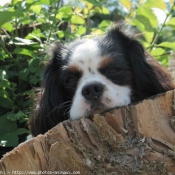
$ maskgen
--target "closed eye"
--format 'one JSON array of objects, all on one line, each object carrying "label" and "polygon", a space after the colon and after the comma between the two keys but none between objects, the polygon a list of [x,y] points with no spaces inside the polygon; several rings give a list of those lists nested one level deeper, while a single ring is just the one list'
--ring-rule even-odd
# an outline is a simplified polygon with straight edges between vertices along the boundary
[{"label": "closed eye", "polygon": [[118,68],[114,68],[109,70],[106,72],[106,75],[111,74],[115,74],[121,72],[122,70]]},{"label": "closed eye", "polygon": [[76,87],[78,83],[79,78],[72,74],[69,75],[66,76],[66,78],[65,76],[63,80],[64,84],[64,88],[66,95],[66,97],[71,98],[72,98],[76,90]]},{"label": "closed eye", "polygon": [[66,91],[67,89],[70,93],[72,91],[73,93],[76,89],[76,87],[79,79],[77,79],[79,78],[74,75],[70,75],[66,77],[64,81],[64,86]]},{"label": "closed eye", "polygon": [[73,76],[75,75],[72,75],[68,76],[65,80],[65,84],[68,84],[66,85],[71,84],[77,81],[77,77]]},{"label": "closed eye", "polygon": [[106,69],[105,72],[104,70],[102,74],[103,74],[108,78],[114,79],[116,76],[120,76],[121,72],[122,74],[122,69],[118,68],[110,68]]},{"label": "closed eye", "polygon": [[105,67],[101,68],[99,68],[99,71],[104,75],[109,76],[107,75],[112,75],[120,73],[123,69],[120,67],[115,65],[115,64],[114,62],[112,66],[111,64]]},{"label": "closed eye", "polygon": [[99,69],[99,72],[103,75],[108,79],[115,83],[115,84],[122,85],[128,85],[132,84],[132,72],[128,69],[114,65],[111,66],[110,64],[110,66]]},{"label": "closed eye", "polygon": [[77,85],[79,80],[82,75],[82,73],[77,71],[78,72],[73,71],[75,72],[71,72],[67,70],[64,70],[62,73],[62,80],[64,88],[64,90],[67,95],[67,96],[72,98],[76,90]]}]

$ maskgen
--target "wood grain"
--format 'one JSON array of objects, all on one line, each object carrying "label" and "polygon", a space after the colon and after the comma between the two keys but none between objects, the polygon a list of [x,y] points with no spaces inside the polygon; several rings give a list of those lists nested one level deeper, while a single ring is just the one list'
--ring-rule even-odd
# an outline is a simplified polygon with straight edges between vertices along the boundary
[{"label": "wood grain", "polygon": [[13,171],[23,171],[27,174],[32,171],[43,171],[58,172],[62,171],[76,173],[76,171],[83,175],[105,175],[124,174],[128,175],[137,174],[149,174],[153,175],[164,174],[175,174],[175,133],[174,126],[175,107],[174,103],[175,95],[175,90],[173,90],[136,104],[112,110],[100,115],[100,114],[94,115],[93,119],[83,118],[74,121],[68,120],[58,125],[44,135],[40,135],[18,146],[12,151],[4,156],[0,161],[0,171],[4,172],[7,174],[13,174]]}]

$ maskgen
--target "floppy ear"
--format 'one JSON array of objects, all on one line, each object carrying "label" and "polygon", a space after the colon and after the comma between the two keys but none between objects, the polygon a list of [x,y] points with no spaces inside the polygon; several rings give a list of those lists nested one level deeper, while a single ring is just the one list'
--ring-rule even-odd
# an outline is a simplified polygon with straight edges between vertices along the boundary
[{"label": "floppy ear", "polygon": [[61,67],[65,61],[61,57],[61,51],[63,48],[62,44],[56,43],[53,49],[53,54],[46,67],[43,78],[43,82],[41,91],[40,91],[38,103],[36,108],[34,112],[34,116],[32,117],[31,122],[30,122],[32,135],[36,136],[36,135],[45,133],[46,132],[60,122],[67,119],[67,118],[63,116],[64,113],[62,108],[57,107],[64,102],[64,95],[63,88],[60,81],[60,77]]},{"label": "floppy ear", "polygon": [[130,59],[134,79],[133,90],[135,91],[133,91],[135,98],[136,101],[141,100],[148,97],[171,90],[175,88],[175,86],[172,81],[170,76],[165,68],[157,61],[147,53],[146,53],[141,44],[137,41],[133,39],[130,39],[130,42],[127,47],[129,52],[128,53],[128,59]]},{"label": "floppy ear", "polygon": [[133,79],[133,101],[136,101],[141,100],[148,97],[171,90],[175,88],[175,86],[172,81],[170,76],[164,67],[162,66],[152,57],[147,53],[145,51],[143,47],[140,42],[139,42],[133,38],[126,35],[122,30],[122,26],[115,26],[110,30],[109,35],[116,39],[116,41],[119,41],[123,46],[126,54],[127,60],[129,60],[132,69]]}]

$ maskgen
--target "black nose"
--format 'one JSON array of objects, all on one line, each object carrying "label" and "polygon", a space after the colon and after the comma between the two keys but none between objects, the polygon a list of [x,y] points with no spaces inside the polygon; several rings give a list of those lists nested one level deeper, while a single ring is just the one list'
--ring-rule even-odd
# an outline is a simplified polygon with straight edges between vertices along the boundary
[{"label": "black nose", "polygon": [[82,95],[86,98],[84,99],[91,100],[98,100],[101,96],[104,90],[104,86],[100,83],[94,82],[96,83],[92,83],[84,86],[82,90]]}]

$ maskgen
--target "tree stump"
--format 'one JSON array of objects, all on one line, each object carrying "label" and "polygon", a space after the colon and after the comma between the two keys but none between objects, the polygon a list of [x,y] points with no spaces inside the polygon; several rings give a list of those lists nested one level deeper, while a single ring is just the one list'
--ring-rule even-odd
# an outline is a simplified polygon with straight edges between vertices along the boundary
[{"label": "tree stump", "polygon": [[168,69],[169,71],[174,82],[175,82],[175,58],[173,58],[169,59],[169,61],[168,66],[169,64]]},{"label": "tree stump", "polygon": [[94,175],[126,175],[139,174],[162,175],[164,174],[171,175],[175,174],[175,94],[175,90],[173,90],[132,105],[111,110],[101,114],[96,114],[92,119],[86,118],[82,118],[74,121],[68,120],[61,123],[46,133],[21,144],[12,151],[4,156],[0,161],[0,174],[4,173],[5,174],[31,174],[32,172],[40,174],[69,174]]}]

